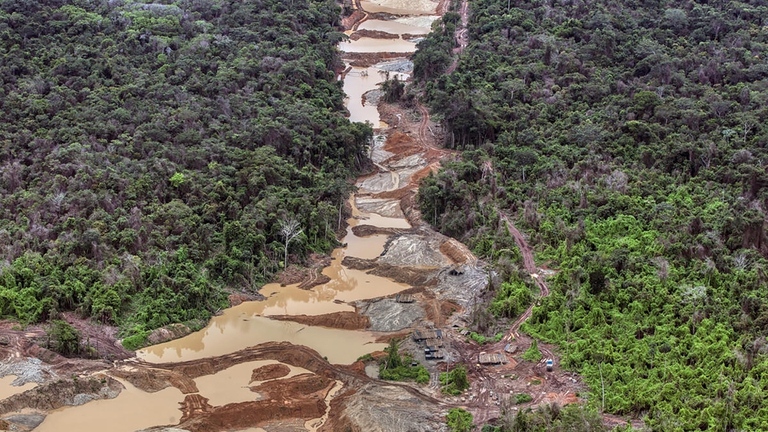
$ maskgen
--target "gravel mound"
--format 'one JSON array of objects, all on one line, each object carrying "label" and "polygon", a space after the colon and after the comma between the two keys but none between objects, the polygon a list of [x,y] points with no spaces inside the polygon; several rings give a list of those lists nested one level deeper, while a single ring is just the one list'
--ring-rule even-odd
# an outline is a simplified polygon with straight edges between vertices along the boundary
[{"label": "gravel mound", "polygon": [[362,430],[368,432],[444,432],[448,430],[444,420],[444,414],[437,407],[414,396],[402,388],[394,386],[382,386],[369,383],[365,385],[347,400],[345,414],[348,419]]},{"label": "gravel mound", "polygon": [[0,363],[0,377],[11,375],[15,375],[18,377],[10,384],[14,386],[21,386],[29,382],[41,383],[50,378],[54,378],[57,376],[48,365],[44,365],[40,359],[36,358],[24,358],[19,361],[13,362],[4,362]]},{"label": "gravel mound", "polygon": [[423,310],[417,303],[398,303],[393,299],[383,299],[369,302],[358,302],[359,313],[369,318],[371,324],[369,329],[374,331],[389,332],[398,331],[412,326],[414,322],[423,319],[425,315]]},{"label": "gravel mound", "polygon": [[443,267],[450,264],[447,258],[439,252],[441,239],[436,236],[426,237],[416,234],[405,234],[391,238],[385,247],[385,251],[378,262],[398,266],[434,267]]},{"label": "gravel mound", "polygon": [[488,275],[485,270],[477,266],[471,265],[465,265],[455,268],[460,272],[451,272],[452,267],[444,269],[437,275],[437,286],[435,290],[440,298],[454,300],[464,308],[469,310],[474,297],[480,295],[486,287],[488,283]]},{"label": "gravel mound", "polygon": [[46,416],[41,414],[17,414],[2,418],[6,422],[24,426],[28,428],[33,429],[40,425],[44,420]]},{"label": "gravel mound", "polygon": [[379,63],[374,66],[378,69],[391,72],[408,73],[412,72],[414,66],[412,61],[405,59],[400,59],[396,60],[388,61]]}]

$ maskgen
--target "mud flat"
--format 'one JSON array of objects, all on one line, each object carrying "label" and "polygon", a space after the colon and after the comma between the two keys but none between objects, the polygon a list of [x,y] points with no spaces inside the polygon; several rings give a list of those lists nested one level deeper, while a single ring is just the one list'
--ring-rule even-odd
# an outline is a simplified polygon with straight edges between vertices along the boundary
[{"label": "mud flat", "polygon": [[369,52],[373,53],[378,52],[385,48],[391,51],[402,52],[406,52],[407,53],[416,51],[416,45],[415,43],[400,39],[382,39],[366,37],[361,37],[360,39],[348,42],[343,42],[339,44],[340,50],[344,52]]}]

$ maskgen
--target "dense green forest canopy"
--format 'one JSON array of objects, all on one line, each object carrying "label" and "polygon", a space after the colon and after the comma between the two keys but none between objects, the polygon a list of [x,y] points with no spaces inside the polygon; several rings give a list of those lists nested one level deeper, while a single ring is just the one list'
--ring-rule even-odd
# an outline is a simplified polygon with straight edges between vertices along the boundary
[{"label": "dense green forest canopy", "polygon": [[332,0],[186,0],[149,3],[116,0],[3,0],[0,4],[0,314],[26,322],[45,320],[60,311],[74,310],[116,324],[137,335],[172,322],[204,319],[223,304],[225,288],[256,289],[281,265],[284,239],[279,232],[281,219],[295,219],[304,230],[300,238],[290,243],[290,253],[299,258],[311,251],[328,251],[334,244],[340,203],[350,193],[346,179],[361,165],[372,130],[368,125],[351,123],[344,117],[343,93],[333,71],[340,66],[336,44],[344,35],[336,31],[340,10]]},{"label": "dense green forest canopy", "polygon": [[500,262],[507,278],[492,295],[489,311],[499,317],[514,316],[524,309],[532,284],[513,253],[514,245],[499,218],[502,211],[524,230],[538,251],[537,261],[558,269],[551,282],[552,295],[540,301],[524,330],[561,346],[563,365],[581,371],[592,390],[589,404],[602,409],[601,378],[605,385],[604,410],[617,414],[643,416],[654,430],[768,430],[768,239],[766,235],[768,195],[768,6],[765,1],[564,1],[470,0],[469,45],[460,56],[455,73],[440,77],[451,63],[456,14],[436,26],[415,56],[415,71],[433,112],[445,128],[447,146],[465,150],[463,158],[425,180],[418,195],[425,218],[444,232],[468,242],[477,252]]}]

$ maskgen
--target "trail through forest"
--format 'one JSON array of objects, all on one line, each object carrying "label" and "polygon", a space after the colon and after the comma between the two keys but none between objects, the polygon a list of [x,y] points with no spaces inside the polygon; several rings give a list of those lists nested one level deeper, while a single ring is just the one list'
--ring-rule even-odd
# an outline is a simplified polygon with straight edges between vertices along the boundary
[{"label": "trail through forest", "polygon": [[[518,247],[523,258],[524,267],[531,277],[539,289],[541,298],[548,296],[550,292],[543,277],[539,274],[533,256],[531,249],[524,237],[515,226],[511,223],[506,215],[502,213],[501,219],[505,222],[509,231]],[[519,337],[519,327],[532,315],[532,310],[535,304],[531,304],[526,310],[513,324],[509,332],[503,339],[507,341]],[[548,356],[552,356],[550,351]]]},{"label": "trail through forest", "polygon": [[453,49],[454,59],[452,63],[446,71],[446,74],[451,74],[457,67],[460,54],[468,44],[468,0],[463,0],[460,8],[461,26],[456,29],[455,35],[455,39],[459,46]]}]

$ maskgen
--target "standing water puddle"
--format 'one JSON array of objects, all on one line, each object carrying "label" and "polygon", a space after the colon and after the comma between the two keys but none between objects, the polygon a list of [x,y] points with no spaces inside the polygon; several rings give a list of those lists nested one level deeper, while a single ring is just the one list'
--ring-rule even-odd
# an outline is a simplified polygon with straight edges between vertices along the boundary
[{"label": "standing water puddle", "polygon": [[14,386],[10,384],[18,377],[10,375],[0,378],[0,400],[2,400],[30,389],[35,387],[38,384],[34,383],[27,383],[21,386]]}]

